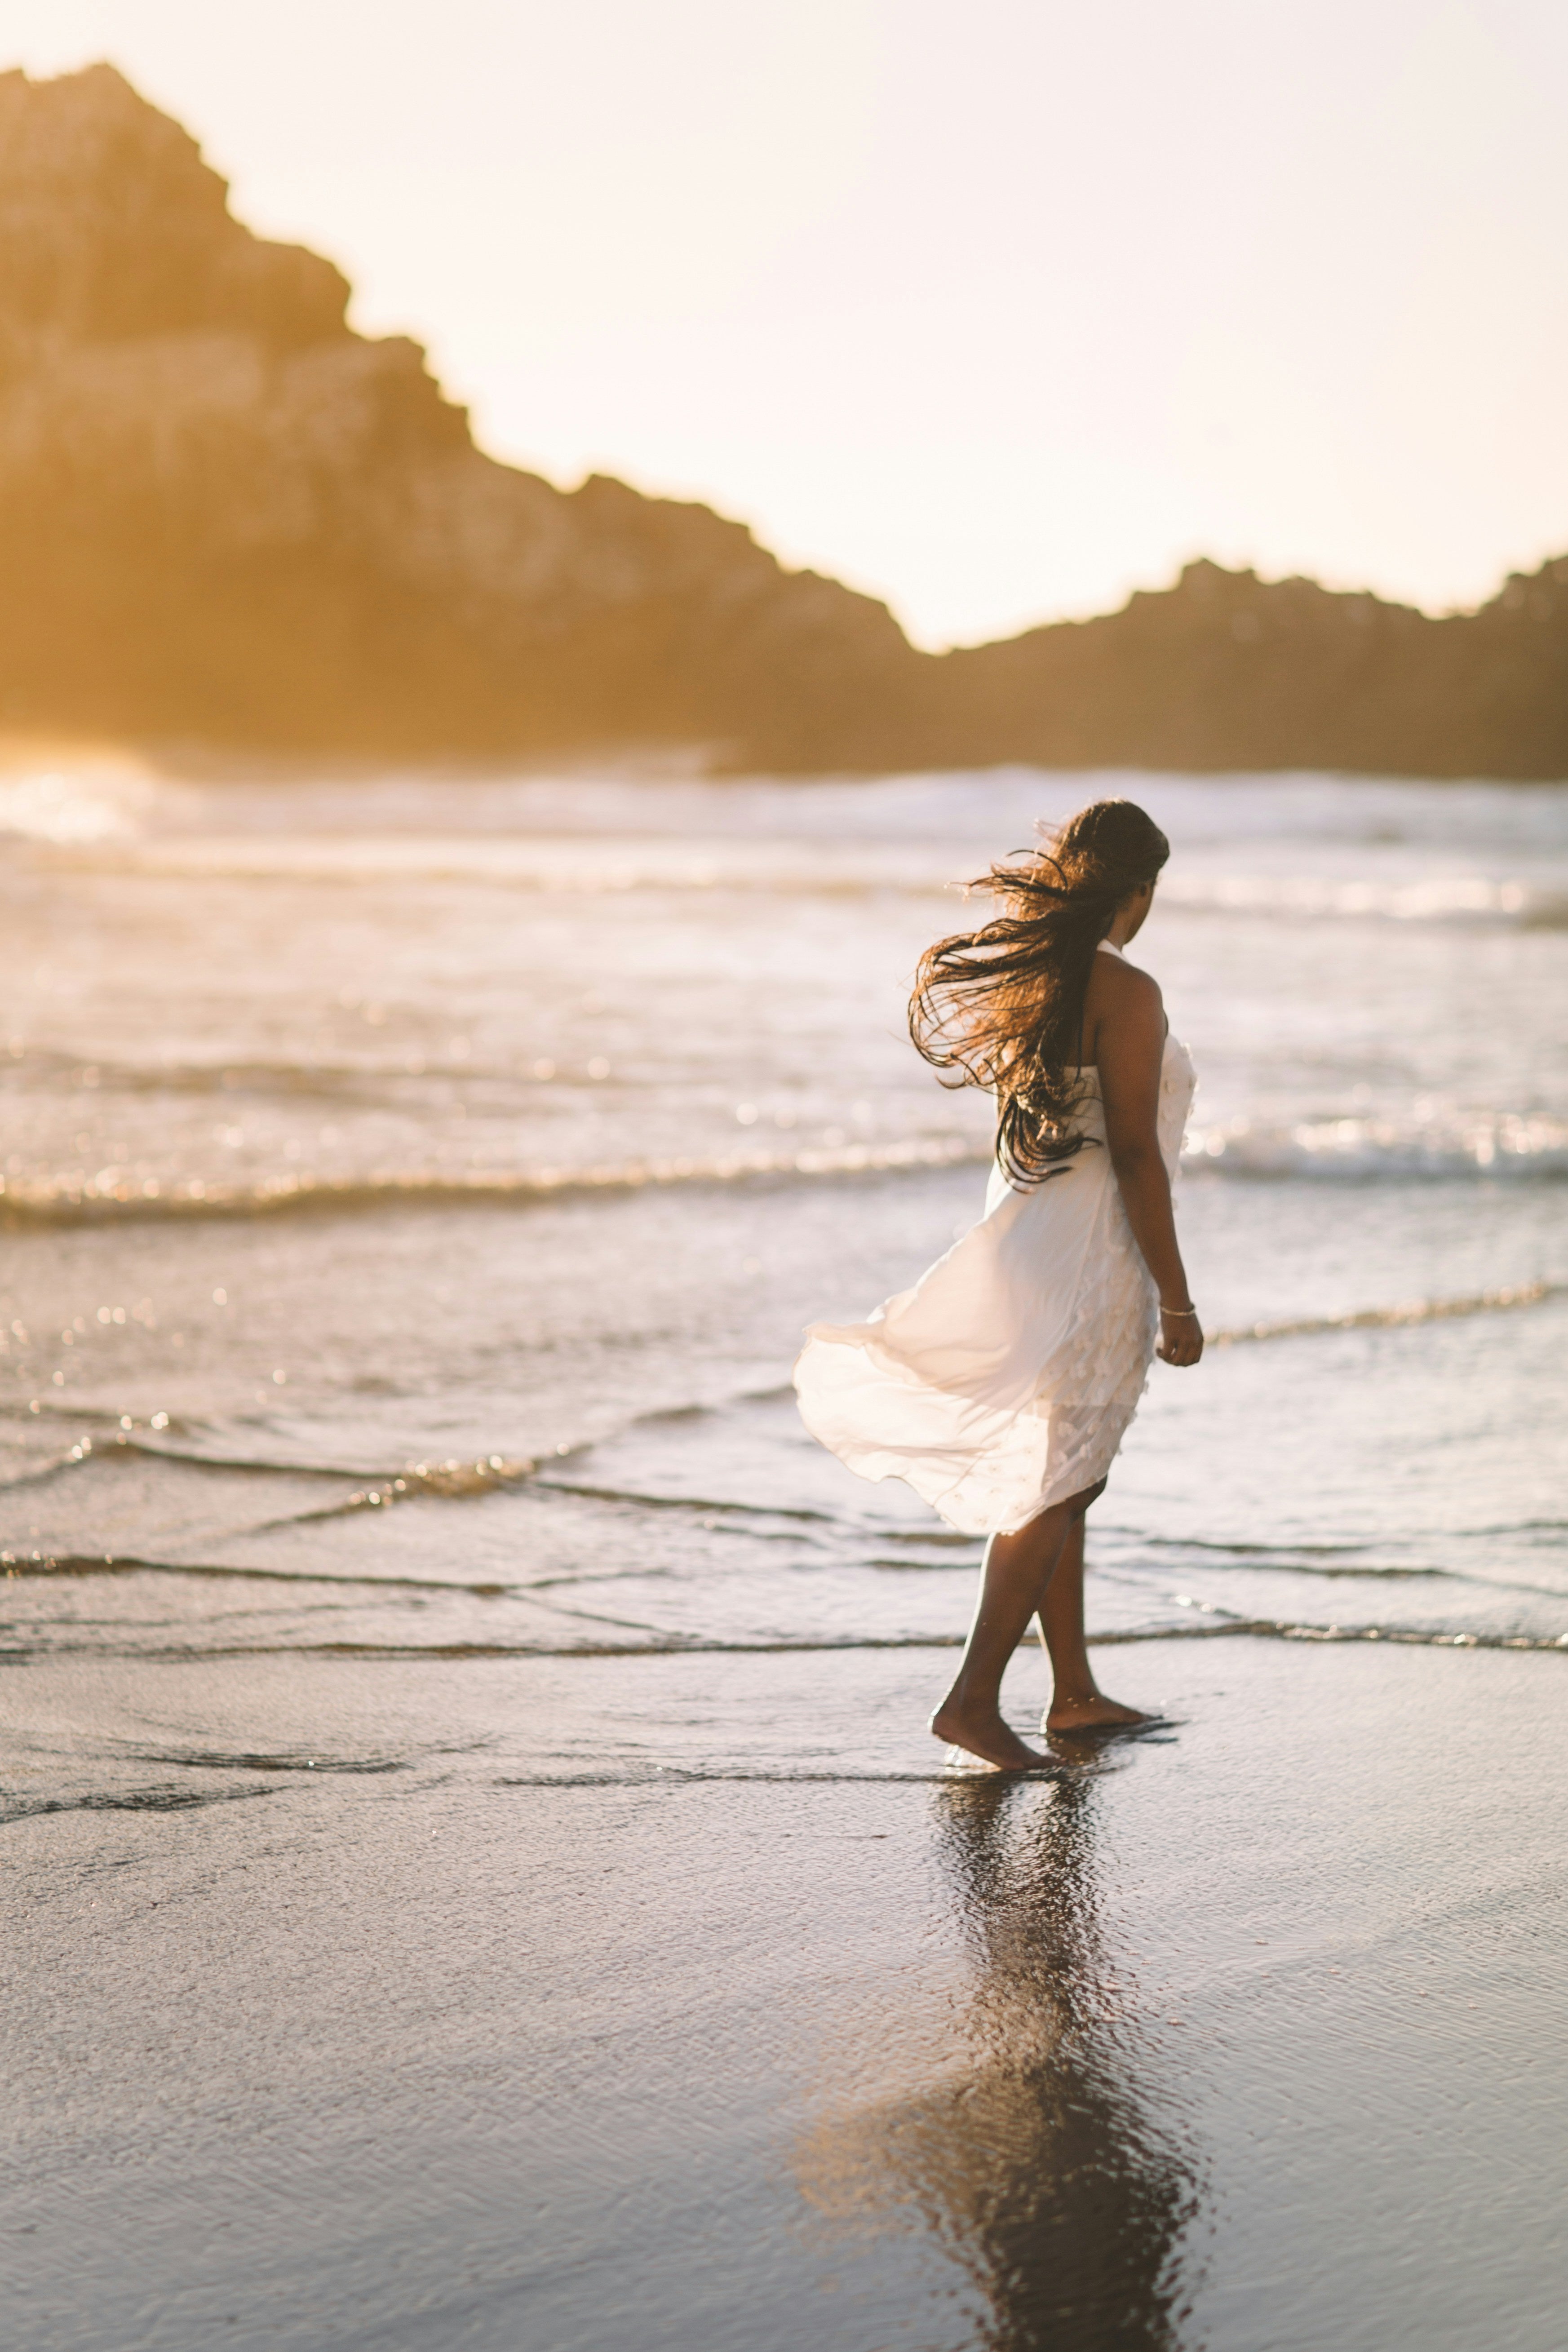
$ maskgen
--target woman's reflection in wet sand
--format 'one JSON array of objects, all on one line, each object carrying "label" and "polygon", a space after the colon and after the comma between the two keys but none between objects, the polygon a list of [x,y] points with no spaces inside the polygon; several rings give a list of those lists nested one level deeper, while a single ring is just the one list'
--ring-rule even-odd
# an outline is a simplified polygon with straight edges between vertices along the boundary
[{"label": "woman's reflection in wet sand", "polygon": [[826,2168],[850,2200],[858,2210],[913,2207],[979,2293],[979,2343],[1000,2352],[1174,2352],[1185,2300],[1176,2250],[1198,2203],[1197,2170],[1174,2114],[1157,2116],[1140,2082],[1139,2027],[1127,2018],[1102,1937],[1093,1869],[1094,1780],[1075,1775],[1054,1783],[982,1779],[942,1789],[937,1797],[940,1847],[977,1977],[962,2030],[964,2060],[931,2089],[845,2118],[831,2135],[837,2145]]}]

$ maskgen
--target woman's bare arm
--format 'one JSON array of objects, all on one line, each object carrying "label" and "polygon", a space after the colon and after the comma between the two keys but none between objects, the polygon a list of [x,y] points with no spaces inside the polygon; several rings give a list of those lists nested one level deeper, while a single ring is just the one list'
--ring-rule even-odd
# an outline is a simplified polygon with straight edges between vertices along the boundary
[{"label": "woman's bare arm", "polygon": [[1158,984],[1137,968],[1118,963],[1096,971],[1094,1039],[1111,1163],[1132,1232],[1158,1289],[1162,1311],[1161,1357],[1177,1366],[1196,1363],[1203,1351],[1203,1334],[1196,1316],[1175,1312],[1192,1304],[1176,1234],[1169,1179],[1159,1144],[1157,1123],[1166,1024]]}]

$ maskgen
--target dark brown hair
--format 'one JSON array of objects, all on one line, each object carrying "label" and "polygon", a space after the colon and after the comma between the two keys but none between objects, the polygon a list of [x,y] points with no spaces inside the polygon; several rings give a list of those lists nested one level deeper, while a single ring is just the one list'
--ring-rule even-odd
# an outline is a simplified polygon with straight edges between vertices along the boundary
[{"label": "dark brown hair", "polygon": [[1170,855],[1166,837],[1142,809],[1122,798],[1089,804],[1063,825],[1047,849],[1017,853],[971,887],[993,892],[1005,910],[983,928],[938,941],[921,958],[910,1009],[910,1032],[917,1048],[952,1087],[974,1086],[994,1092],[997,1104],[997,1153],[1011,1181],[1026,1187],[1047,1180],[1084,1146],[1072,1123],[1081,1097],[1077,1072],[1085,1001],[1095,952],[1125,898],[1158,875]]}]

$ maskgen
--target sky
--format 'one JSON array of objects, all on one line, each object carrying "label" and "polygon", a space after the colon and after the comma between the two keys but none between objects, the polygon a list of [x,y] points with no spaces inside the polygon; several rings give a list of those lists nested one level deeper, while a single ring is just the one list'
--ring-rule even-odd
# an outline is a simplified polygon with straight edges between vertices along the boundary
[{"label": "sky", "polygon": [[198,138],[248,225],[327,252],[353,280],[356,327],[416,335],[490,451],[570,485],[595,469],[742,518],[778,553],[883,596],[919,643],[968,642],[1113,606],[1200,554],[1446,609],[1483,600],[1507,572],[1568,551],[1568,10],[1560,0],[0,0],[0,63],[42,76],[105,57]]}]

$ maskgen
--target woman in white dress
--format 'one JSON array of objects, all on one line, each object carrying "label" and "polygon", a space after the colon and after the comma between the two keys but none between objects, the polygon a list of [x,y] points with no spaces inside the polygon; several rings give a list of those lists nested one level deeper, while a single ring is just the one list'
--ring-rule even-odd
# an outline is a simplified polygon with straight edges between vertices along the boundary
[{"label": "woman in white dress", "polygon": [[1057,1735],[1145,1719],[1098,1691],[1086,1653],[1083,1614],[1083,1525],[1142,1396],[1152,1355],[1179,1367],[1197,1363],[1204,1341],[1177,1245],[1171,1190],[1195,1080],[1186,1050],[1170,1037],[1157,983],[1122,955],[1146,918],[1169,844],[1132,803],[1110,799],[1079,811],[1046,851],[993,868],[986,881],[1005,911],[977,930],[938,942],[921,960],[910,1013],[913,1041],[948,1084],[984,1087],[997,1101],[997,1154],[982,1219],[915,1285],[857,1326],[814,1326],[795,1372],[801,1410],[809,1430],[860,1475],[902,1477],[956,1528],[988,1537],[978,1603],[957,1676],[930,1724],[936,1736],[997,1769],[1026,1770],[1048,1760],[1011,1731],[999,1712],[1002,1675],[1037,1615],[1055,1681],[1042,1731]]}]

